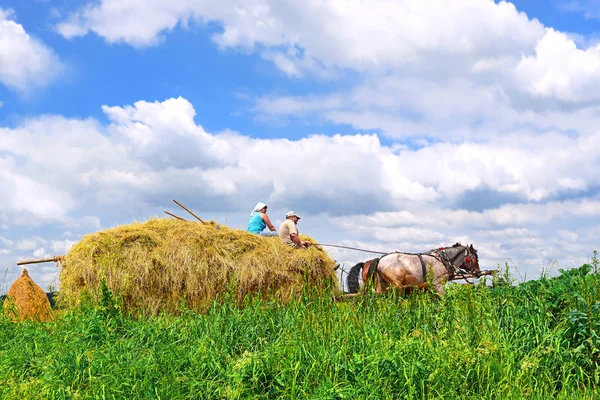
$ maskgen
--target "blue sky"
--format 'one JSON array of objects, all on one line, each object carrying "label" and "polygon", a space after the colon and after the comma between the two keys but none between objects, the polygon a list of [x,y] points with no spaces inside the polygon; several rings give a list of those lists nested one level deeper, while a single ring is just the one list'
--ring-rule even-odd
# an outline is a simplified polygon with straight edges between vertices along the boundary
[{"label": "blue sky", "polygon": [[[548,268],[570,268],[588,260],[600,239],[599,125],[600,115],[600,2],[594,0],[494,2],[490,0],[422,3],[416,0],[358,2],[265,0],[205,2],[191,0],[161,1],[4,1],[0,5],[0,187],[0,262],[8,284],[20,273],[14,262],[21,258],[61,254],[86,233],[172,211],[171,198],[178,198],[203,215],[242,229],[255,202],[266,201],[273,219],[279,222],[290,208],[303,214],[300,229],[320,240],[374,249],[417,251],[461,241],[475,244],[485,268],[493,268],[509,260],[524,275],[535,278]],[[43,286],[57,281],[54,266],[39,266],[31,274]],[[365,257],[359,253],[332,251],[333,256],[349,265]]]},{"label": "blue sky", "polygon": [[[270,94],[322,93],[344,86],[343,82],[335,80],[317,82],[301,79],[290,79],[272,64],[258,55],[235,49],[222,51],[211,41],[210,36],[222,28],[216,23],[204,24],[192,23],[189,29],[176,28],[158,45],[146,48],[135,48],[125,44],[106,44],[102,39],[92,35],[69,41],[60,36],[53,27],[60,19],[54,16],[53,10],[67,13],[80,7],[86,2],[22,1],[4,1],[4,8],[13,10],[17,21],[30,33],[54,49],[68,65],[69,71],[64,77],[34,96],[26,98],[3,87],[0,95],[5,100],[3,122],[13,124],[23,117],[49,113],[78,118],[92,117],[101,120],[105,117],[99,106],[105,104],[131,104],[139,99],[158,100],[181,96],[193,103],[197,112],[197,117],[208,130],[215,131],[227,129],[239,130],[256,137],[286,137],[297,138],[308,134],[306,126],[256,123],[248,99]],[[319,134],[325,130],[332,133],[338,130],[329,124],[320,124],[316,121],[304,121],[304,125],[314,122],[319,128]]]}]

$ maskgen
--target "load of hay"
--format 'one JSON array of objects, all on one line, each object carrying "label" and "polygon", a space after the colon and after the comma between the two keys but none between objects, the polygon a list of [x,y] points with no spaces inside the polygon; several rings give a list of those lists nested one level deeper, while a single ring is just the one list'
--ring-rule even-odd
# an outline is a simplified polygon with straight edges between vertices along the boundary
[{"label": "load of hay", "polygon": [[53,320],[53,315],[50,303],[45,293],[30,277],[26,269],[23,269],[22,273],[10,288],[4,301],[3,306],[5,315],[15,321],[28,320],[39,322],[45,322]]},{"label": "load of hay", "polygon": [[312,246],[307,249],[294,249],[285,245],[276,237],[264,237],[233,229],[212,222],[204,224],[177,220],[153,218],[145,222],[126,225],[88,235],[75,245],[65,257],[60,275],[61,287],[61,300],[68,306],[76,306],[84,295],[98,299],[100,285],[104,281],[109,289],[120,297],[125,308],[130,311],[142,309],[156,312],[162,310],[175,311],[182,306],[201,311],[215,299],[232,292],[235,301],[242,301],[249,293],[256,293],[265,298],[271,298],[287,301],[303,291],[304,285],[325,287],[336,277],[333,269],[335,262],[321,249]]}]

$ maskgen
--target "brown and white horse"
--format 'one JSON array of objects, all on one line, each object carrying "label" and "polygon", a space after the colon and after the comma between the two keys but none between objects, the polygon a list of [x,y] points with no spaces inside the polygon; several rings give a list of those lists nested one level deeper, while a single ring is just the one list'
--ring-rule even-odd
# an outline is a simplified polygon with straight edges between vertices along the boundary
[{"label": "brown and white horse", "polygon": [[425,288],[428,284],[428,275],[431,274],[433,287],[440,294],[444,293],[443,286],[448,280],[456,278],[467,273],[476,274],[480,271],[477,252],[472,245],[466,246],[457,243],[451,247],[435,249],[424,253],[406,253],[398,252],[387,254],[381,257],[358,264],[352,267],[347,278],[349,293],[356,293],[360,290],[359,279],[362,269],[362,280],[366,283],[371,278],[375,279],[377,292],[382,293],[387,291],[390,286],[407,290],[414,288]]}]

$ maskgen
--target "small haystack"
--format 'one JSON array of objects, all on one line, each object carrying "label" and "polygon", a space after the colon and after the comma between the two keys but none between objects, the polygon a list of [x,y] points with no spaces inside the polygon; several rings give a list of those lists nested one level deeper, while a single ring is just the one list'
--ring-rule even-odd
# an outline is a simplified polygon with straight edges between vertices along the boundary
[{"label": "small haystack", "polygon": [[53,315],[50,303],[45,293],[30,277],[26,269],[24,269],[21,275],[13,284],[10,288],[3,305],[5,315],[12,319],[17,321],[26,320],[30,320],[38,322],[44,322],[53,320]]},{"label": "small haystack", "polygon": [[258,293],[265,298],[275,298],[286,302],[302,292],[305,284],[317,287],[324,287],[336,278],[333,269],[335,262],[321,249],[314,247],[307,249],[294,249],[284,245],[277,237],[262,237],[211,222],[205,224],[185,221],[153,218],[145,222],[122,226],[88,235],[75,245],[65,258],[60,276],[62,300],[69,306],[77,305],[83,293],[97,297],[102,280],[106,281],[107,287],[120,296],[126,308],[131,311],[141,308],[153,311],[165,310],[174,311],[182,305],[201,311],[218,296],[234,291],[237,302],[243,300],[247,294]]}]

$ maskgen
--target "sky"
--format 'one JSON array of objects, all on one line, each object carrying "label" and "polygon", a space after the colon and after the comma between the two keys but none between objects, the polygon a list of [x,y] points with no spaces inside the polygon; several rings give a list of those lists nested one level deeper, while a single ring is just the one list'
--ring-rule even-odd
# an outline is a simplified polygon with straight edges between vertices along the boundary
[{"label": "sky", "polygon": [[[216,0],[1,0],[0,5],[0,215],[0,292],[5,292],[21,271],[17,260],[65,254],[85,234],[170,213],[185,215],[171,200],[177,199],[202,217],[245,230],[250,212],[258,200],[266,203],[276,227],[290,209],[302,216],[298,228],[318,241],[378,251],[422,251],[459,242],[475,246],[483,270],[508,266],[519,280],[534,279],[589,262],[600,241],[600,0],[523,0],[512,2],[485,0]],[[29,266],[30,276],[43,288],[60,287],[55,264]],[[371,254],[331,248],[327,251],[346,268],[370,258]]]}]

